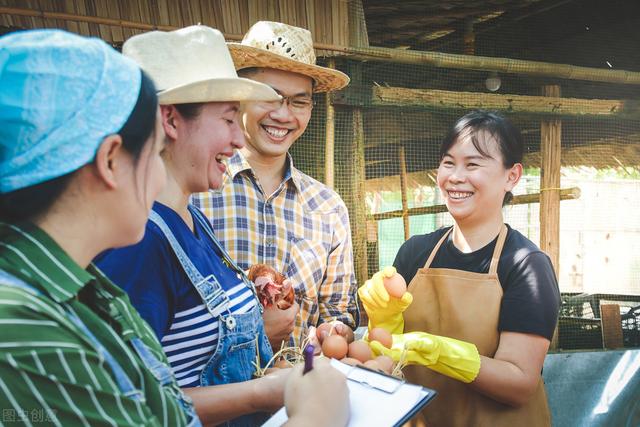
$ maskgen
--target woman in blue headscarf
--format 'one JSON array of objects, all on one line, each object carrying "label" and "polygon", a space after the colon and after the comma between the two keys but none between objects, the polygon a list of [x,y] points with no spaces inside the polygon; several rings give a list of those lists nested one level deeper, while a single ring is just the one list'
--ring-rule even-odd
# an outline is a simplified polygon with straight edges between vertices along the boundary
[{"label": "woman in blue headscarf", "polygon": [[18,421],[48,421],[58,425],[92,425],[105,422],[120,425],[167,424],[183,425],[199,423],[191,404],[169,372],[160,344],[123,293],[90,263],[94,256],[106,249],[139,242],[153,201],[167,179],[160,152],[163,148],[162,128],[158,127],[158,104],[153,83],[135,64],[98,39],[88,39],[53,29],[13,33],[0,38],[0,322],[5,327],[0,340],[0,405],[4,414]]}]

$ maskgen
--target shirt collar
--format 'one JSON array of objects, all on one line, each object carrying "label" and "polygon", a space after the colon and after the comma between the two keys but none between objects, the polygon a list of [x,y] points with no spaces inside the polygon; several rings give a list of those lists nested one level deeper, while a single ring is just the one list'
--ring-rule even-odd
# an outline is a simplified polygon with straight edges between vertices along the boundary
[{"label": "shirt collar", "polygon": [[[235,154],[230,159],[228,165],[228,171],[232,180],[240,173],[246,171],[252,171],[251,166],[245,156],[241,152],[240,150],[236,150]],[[287,182],[290,178],[296,188],[300,193],[301,189],[301,181],[302,177],[300,171],[294,167],[292,157],[289,152],[286,155],[286,161],[288,166],[285,172],[285,176],[283,182]]]},{"label": "shirt collar", "polygon": [[0,222],[0,242],[2,243],[0,261],[0,268],[17,275],[23,280],[37,287],[46,293],[57,302],[63,302],[74,298],[83,287],[95,277],[80,267],[48,234],[38,227],[30,223],[13,224]]}]

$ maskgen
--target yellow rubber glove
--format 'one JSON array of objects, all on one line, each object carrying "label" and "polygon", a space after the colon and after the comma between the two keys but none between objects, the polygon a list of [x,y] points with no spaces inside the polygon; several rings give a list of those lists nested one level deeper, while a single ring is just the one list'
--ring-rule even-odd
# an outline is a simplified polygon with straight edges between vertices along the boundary
[{"label": "yellow rubber glove", "polygon": [[477,348],[474,344],[451,338],[420,332],[409,332],[411,333],[393,335],[393,344],[390,350],[377,341],[370,342],[371,351],[377,356],[382,354],[391,357],[396,363],[400,360],[406,348],[405,360],[408,364],[419,364],[454,379],[467,383],[472,382],[477,376],[480,369],[480,357]]},{"label": "yellow rubber glove", "polygon": [[383,283],[383,279],[393,276],[396,272],[395,267],[389,266],[374,274],[372,278],[366,281],[364,285],[358,289],[358,294],[369,319],[369,330],[376,327],[380,327],[385,329],[391,333],[401,334],[404,330],[404,324],[403,313],[411,303],[413,299],[412,295],[406,291],[401,298],[390,297]]}]

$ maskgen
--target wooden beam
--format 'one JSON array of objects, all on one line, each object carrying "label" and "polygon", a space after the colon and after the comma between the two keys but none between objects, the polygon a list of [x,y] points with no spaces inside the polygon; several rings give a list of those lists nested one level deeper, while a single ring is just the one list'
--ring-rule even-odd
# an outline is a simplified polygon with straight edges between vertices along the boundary
[{"label": "wooden beam", "polygon": [[621,348],[624,346],[623,335],[620,311],[620,306],[617,304],[600,304],[601,314],[601,319],[603,346],[606,349],[612,349]]},{"label": "wooden beam", "polygon": [[[541,152],[540,207],[540,248],[549,255],[557,276],[559,272],[559,226],[560,214],[559,210],[560,192],[561,148],[561,134],[562,122],[556,119],[541,120]],[[543,86],[544,95],[556,98],[560,96],[560,87],[556,85]]]},{"label": "wooden beam", "polygon": [[[409,208],[407,214],[411,216],[429,214],[434,214],[447,212],[447,207],[443,204],[435,205],[423,207]],[[531,193],[533,194],[519,195],[515,196],[510,203],[510,205],[514,205],[538,203],[540,199],[541,193]],[[560,196],[560,200],[571,200],[580,198],[581,192],[578,186],[559,190]],[[378,221],[393,218],[398,218],[403,216],[403,210],[397,210],[374,214],[373,213],[372,218]]]},{"label": "wooden beam", "polygon": [[410,236],[410,224],[408,210],[409,210],[407,196],[408,187],[407,182],[407,170],[405,154],[405,146],[400,146],[398,150],[399,161],[400,165],[400,182],[401,194],[402,212],[404,235],[404,241],[408,240]]},{"label": "wooden beam", "polygon": [[[325,132],[325,184],[333,189],[334,185],[335,143],[335,109],[333,105],[329,100],[331,95],[327,92]],[[335,59],[331,57],[326,65],[330,68],[335,69]]]},{"label": "wooden beam", "polygon": [[[468,69],[482,71],[494,71],[503,73],[580,80],[627,84],[640,84],[640,72],[582,67],[565,64],[549,63],[505,58],[474,56],[412,50],[403,50],[379,47],[340,46],[332,44],[315,42],[313,46],[317,49],[335,52],[335,56],[347,56],[352,59],[371,62],[389,62],[411,64],[422,64],[437,67],[459,69]],[[18,8],[0,7],[0,14],[36,17],[67,21],[86,22],[147,30],[157,29],[168,31],[178,28],[174,26],[157,25],[114,19],[102,18],[74,14],[51,12]],[[223,34],[227,40],[241,40],[243,35],[237,34]]]},{"label": "wooden beam", "polygon": [[336,49],[328,49],[324,46],[323,49],[332,50],[346,54],[348,58],[370,62],[388,62],[408,64],[421,64],[441,68],[466,69],[480,71],[495,71],[501,73],[579,80],[627,84],[640,84],[640,72],[582,67],[565,64],[551,63],[504,58],[479,56],[473,56],[435,52],[374,47],[365,48],[359,47],[336,47]]},{"label": "wooden beam", "polygon": [[526,113],[552,115],[571,115],[582,116],[593,115],[598,116],[631,115],[637,117],[640,113],[640,104],[636,101],[601,99],[585,99],[538,96],[469,92],[459,92],[430,89],[411,89],[395,87],[372,87],[371,105],[378,107],[419,107],[462,110],[477,109],[499,110],[517,113]]}]

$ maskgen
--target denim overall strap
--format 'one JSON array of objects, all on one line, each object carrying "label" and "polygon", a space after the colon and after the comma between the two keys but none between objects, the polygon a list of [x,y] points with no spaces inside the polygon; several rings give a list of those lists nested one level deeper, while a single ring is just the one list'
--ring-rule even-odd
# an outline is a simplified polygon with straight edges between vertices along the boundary
[{"label": "denim overall strap", "polygon": [[181,266],[191,282],[201,297],[211,315],[217,317],[230,308],[230,301],[226,293],[214,275],[210,275],[205,278],[195,267],[166,223],[159,214],[152,210],[149,219],[158,226],[168,241]]},{"label": "denim overall strap", "polygon": [[[140,390],[136,389],[131,381],[120,365],[107,350],[91,332],[76,314],[68,309],[63,309],[69,319],[84,332],[86,336],[93,345],[99,354],[109,366],[113,373],[118,386],[124,395],[137,401],[143,400],[143,396]],[[39,290],[5,271],[0,269],[0,283],[9,286],[22,289],[40,296],[44,295]]]},{"label": "denim overall strap", "polygon": [[[147,345],[144,344],[140,338],[136,337],[130,340],[135,350],[145,365],[158,381],[161,385],[165,386],[172,383],[173,375],[169,366],[161,361],[152,354]],[[187,427],[198,427],[202,425],[198,417],[192,404],[185,399],[183,395],[176,397],[183,411],[186,414],[188,421]]]},{"label": "denim overall strap", "polygon": [[225,262],[237,273],[241,275],[243,281],[251,290],[258,303],[261,315],[263,312],[263,308],[259,301],[254,283],[250,281],[244,272],[231,257],[216,237],[212,225],[200,210],[192,205],[189,205],[188,207],[193,216],[199,223],[215,246],[220,252]]}]

